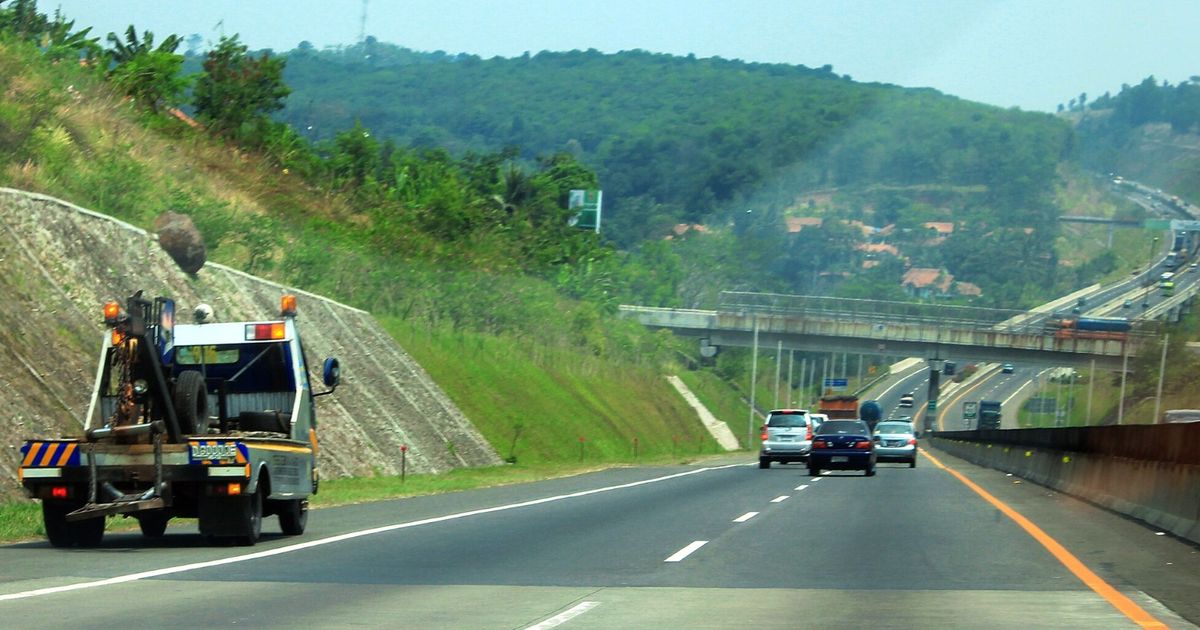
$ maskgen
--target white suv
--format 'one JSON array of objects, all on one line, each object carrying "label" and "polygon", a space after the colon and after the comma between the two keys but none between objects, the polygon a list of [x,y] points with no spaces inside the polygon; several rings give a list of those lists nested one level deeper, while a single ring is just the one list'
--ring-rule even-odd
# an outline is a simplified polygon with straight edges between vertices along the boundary
[{"label": "white suv", "polygon": [[902,408],[910,408],[914,407],[914,397],[912,393],[908,394],[905,394],[900,397],[898,406]]},{"label": "white suv", "polygon": [[813,420],[805,409],[780,409],[770,411],[767,420],[762,428],[759,467],[763,469],[769,468],[772,462],[786,463],[807,461],[811,448],[814,429]]}]

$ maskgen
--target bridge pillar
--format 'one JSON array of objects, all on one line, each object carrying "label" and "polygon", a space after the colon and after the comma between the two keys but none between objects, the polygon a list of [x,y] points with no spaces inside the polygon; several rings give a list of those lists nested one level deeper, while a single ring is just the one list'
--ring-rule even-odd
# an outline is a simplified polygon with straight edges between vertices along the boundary
[{"label": "bridge pillar", "polygon": [[926,432],[936,430],[937,403],[940,390],[940,377],[944,364],[944,360],[940,359],[929,359],[928,363],[930,367],[928,392],[924,423]]}]

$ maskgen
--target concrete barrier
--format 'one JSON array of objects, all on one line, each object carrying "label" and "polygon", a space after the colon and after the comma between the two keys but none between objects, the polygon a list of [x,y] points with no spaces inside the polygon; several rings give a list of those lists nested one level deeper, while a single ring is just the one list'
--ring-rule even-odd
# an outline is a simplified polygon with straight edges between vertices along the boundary
[{"label": "concrete barrier", "polygon": [[1040,429],[940,433],[930,441],[938,449],[976,464],[1006,472],[1133,517],[1196,543],[1200,543],[1200,442],[1200,424]]}]

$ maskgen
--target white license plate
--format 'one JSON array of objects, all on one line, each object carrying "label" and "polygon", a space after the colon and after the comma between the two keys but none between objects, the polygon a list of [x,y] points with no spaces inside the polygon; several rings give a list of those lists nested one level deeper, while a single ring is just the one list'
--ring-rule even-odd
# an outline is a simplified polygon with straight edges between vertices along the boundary
[{"label": "white license plate", "polygon": [[833,456],[830,461],[833,463],[844,463],[848,462],[848,456]]}]

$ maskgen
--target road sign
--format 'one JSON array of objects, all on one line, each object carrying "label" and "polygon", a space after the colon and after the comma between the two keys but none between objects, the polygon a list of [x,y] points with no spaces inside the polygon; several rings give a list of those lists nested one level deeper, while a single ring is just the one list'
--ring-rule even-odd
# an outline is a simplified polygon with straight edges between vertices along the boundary
[{"label": "road sign", "polygon": [[848,379],[842,378],[827,378],[823,380],[825,389],[840,390],[845,390],[848,385]]},{"label": "road sign", "polygon": [[1143,225],[1145,230],[1167,230],[1172,228],[1172,221],[1168,219],[1146,219]]},{"label": "road sign", "polygon": [[928,408],[927,406],[928,411],[936,411],[937,407],[937,401],[935,400],[930,400],[928,403]]},{"label": "road sign", "polygon": [[971,402],[963,402],[963,420],[974,420],[977,416],[978,402],[969,401]]},{"label": "road sign", "polygon": [[602,200],[602,190],[595,190],[574,189],[569,191],[568,202],[568,208],[577,212],[569,221],[570,225],[585,229],[590,229],[598,233],[600,229]]},{"label": "road sign", "polygon": [[1170,221],[1170,229],[1177,231],[1193,231],[1200,230],[1200,221],[1192,220],[1187,220],[1175,219]]}]

